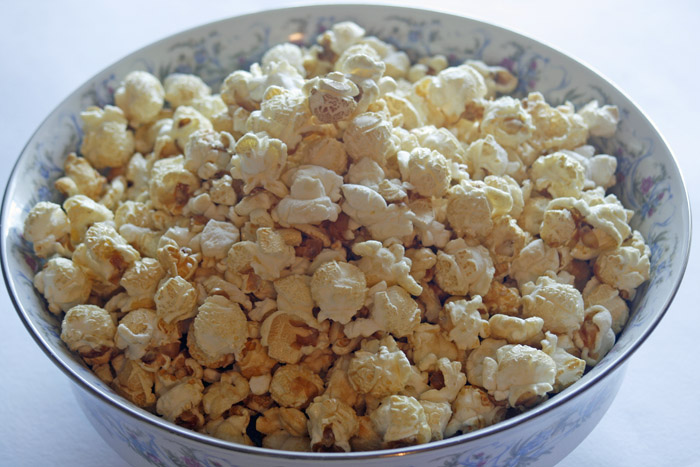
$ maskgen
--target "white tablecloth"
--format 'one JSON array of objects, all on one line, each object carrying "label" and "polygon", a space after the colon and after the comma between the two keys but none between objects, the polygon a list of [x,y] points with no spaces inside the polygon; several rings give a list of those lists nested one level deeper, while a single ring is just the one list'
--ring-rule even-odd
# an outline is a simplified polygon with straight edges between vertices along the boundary
[{"label": "white tablecloth", "polygon": [[[400,4],[419,7],[423,4],[498,24],[518,31],[549,44],[584,61],[620,86],[655,122],[677,156],[687,181],[693,206],[700,207],[700,177],[697,141],[700,134],[698,87],[700,80],[700,5],[693,1],[623,1],[591,0],[584,2],[493,0],[480,2],[452,1],[425,2],[405,0]],[[0,183],[3,188],[15,159],[42,119],[69,93],[95,73],[135,49],[176,32],[217,19],[262,9],[291,5],[280,0],[258,0],[254,2],[202,0],[125,0],[108,2],[28,0],[21,2],[3,2],[0,18],[0,79]],[[700,280],[698,249],[694,248],[682,288],[663,321],[629,363],[625,381],[609,412],[590,436],[559,465],[564,466],[612,465],[617,466],[696,466],[700,457],[700,376],[697,353],[700,324],[698,298],[693,295]],[[119,466],[125,464],[93,430],[75,402],[69,381],[40,351],[24,329],[4,289],[0,294],[2,317],[0,336],[0,465],[87,465]]]}]

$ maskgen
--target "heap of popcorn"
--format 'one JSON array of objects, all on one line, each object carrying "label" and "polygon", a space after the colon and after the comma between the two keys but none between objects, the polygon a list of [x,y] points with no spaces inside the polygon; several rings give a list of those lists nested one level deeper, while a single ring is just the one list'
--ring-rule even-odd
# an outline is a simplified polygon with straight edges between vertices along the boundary
[{"label": "heap of popcorn", "polygon": [[572,384],[608,352],[628,318],[628,302],[650,274],[649,249],[629,224],[633,213],[605,191],[615,183],[616,160],[586,144],[589,136],[612,137],[618,122],[617,108],[592,102],[576,111],[570,103],[552,108],[537,91],[520,100],[509,96],[518,81],[507,69],[471,60],[453,67],[439,54],[412,63],[406,54],[347,22],[336,24],[308,48],[287,43],[273,47],[248,71],[231,72],[216,95],[197,75],[171,74],[162,82],[144,70],[128,73],[114,95],[115,106],[90,107],[81,114],[84,132],[80,155],[69,154],[55,188],[66,197],[62,205],[41,201],[27,214],[24,235],[44,262],[34,281],[53,313],[62,318],[62,339],[102,379],[128,400],[175,423],[226,440],[284,450],[313,451],[373,450],[425,443],[488,426],[529,408]]}]

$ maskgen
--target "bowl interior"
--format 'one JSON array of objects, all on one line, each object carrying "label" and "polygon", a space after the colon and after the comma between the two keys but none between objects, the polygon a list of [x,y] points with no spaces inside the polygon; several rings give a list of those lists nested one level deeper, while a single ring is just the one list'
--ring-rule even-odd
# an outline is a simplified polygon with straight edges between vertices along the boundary
[{"label": "bowl interior", "polygon": [[147,412],[133,407],[103,383],[60,342],[60,321],[47,310],[44,300],[33,287],[32,278],[41,266],[33,255],[31,246],[22,237],[23,221],[33,205],[42,200],[61,201],[52,184],[62,173],[63,161],[68,153],[78,149],[82,134],[79,123],[79,112],[88,106],[113,103],[112,94],[121,79],[131,70],[146,70],[162,78],[173,72],[196,73],[216,90],[221,81],[234,69],[245,69],[273,45],[288,41],[308,45],[318,34],[338,21],[351,20],[363,26],[368,32],[408,52],[412,59],[438,53],[447,56],[452,65],[470,57],[507,67],[519,77],[518,96],[539,90],[552,105],[571,100],[577,107],[593,99],[602,104],[615,104],[620,108],[621,122],[615,138],[595,142],[599,151],[618,157],[618,184],[614,191],[628,208],[635,210],[632,226],[641,231],[651,248],[651,280],[640,289],[632,305],[630,320],[610,353],[579,382],[532,411],[519,416],[523,421],[550,405],[563,403],[588,385],[595,383],[629,356],[653,329],[669,305],[680,283],[687,262],[690,238],[690,219],[688,199],[681,174],[669,149],[653,125],[625,95],[604,79],[580,63],[551,48],[510,31],[477,21],[445,14],[397,7],[337,5],[293,8],[232,18],[190,30],[155,43],[123,59],[99,73],[66,98],[45,120],[27,144],[16,164],[7,186],[2,209],[2,267],[10,296],[32,336],[54,362],[76,382],[111,403],[126,406],[128,411],[154,423],[164,422]]}]

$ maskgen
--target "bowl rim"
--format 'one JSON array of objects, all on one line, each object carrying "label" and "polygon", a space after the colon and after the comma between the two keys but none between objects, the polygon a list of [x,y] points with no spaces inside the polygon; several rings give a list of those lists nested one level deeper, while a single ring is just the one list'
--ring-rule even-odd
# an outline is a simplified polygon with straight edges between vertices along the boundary
[{"label": "bowl rim", "polygon": [[[36,128],[19,154],[9,174],[0,209],[0,224],[2,236],[0,243],[0,261],[7,291],[18,316],[33,339],[50,360],[80,388],[113,408],[153,427],[184,438],[231,452],[279,459],[317,461],[348,461],[414,455],[450,447],[512,429],[540,415],[557,409],[570,400],[588,391],[622,366],[647,339],[667,312],[679,289],[687,269],[692,239],[692,215],[686,182],[677,159],[670,146],[648,115],[622,90],[603,74],[587,63],[546,43],[510,28],[443,9],[407,7],[392,3],[382,4],[360,3],[317,4],[311,3],[280,8],[262,9],[209,22],[180,31],[152,42],[112,62],[83,82],[55,106]],[[680,216],[688,218],[687,241],[682,246],[680,267],[677,278],[659,312],[638,337],[609,365],[580,384],[575,384],[539,405],[513,417],[473,432],[414,446],[393,449],[339,453],[323,453],[287,451],[233,443],[181,427],[121,399],[116,395],[107,394],[85,379],[64,362],[45,340],[20,303],[8,262],[7,250],[8,235],[6,219],[9,215],[10,197],[17,183],[17,170],[23,155],[28,152],[29,146],[37,134],[59,109],[85,86],[114,66],[140,54],[146,49],[195,33],[200,30],[213,29],[233,20],[242,20],[272,13],[286,14],[315,8],[337,10],[340,15],[350,8],[373,9],[377,11],[390,9],[415,15],[427,13],[447,17],[452,20],[465,20],[477,25],[511,35],[520,40],[529,41],[553,54],[575,62],[594,74],[619,93],[649,123],[653,135],[661,141],[671,157],[680,182],[680,191],[683,211]]]}]

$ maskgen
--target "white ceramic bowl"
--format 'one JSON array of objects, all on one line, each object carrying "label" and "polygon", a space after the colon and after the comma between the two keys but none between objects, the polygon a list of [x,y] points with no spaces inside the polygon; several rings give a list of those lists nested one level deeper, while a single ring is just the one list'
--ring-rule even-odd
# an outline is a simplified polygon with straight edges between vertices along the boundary
[{"label": "white ceramic bowl", "polygon": [[[497,465],[554,464],[579,444],[603,416],[618,391],[625,369],[625,362],[654,329],[673,299],[687,264],[690,239],[690,215],[688,199],[680,171],[666,143],[642,112],[617,88],[584,65],[547,46],[507,30],[465,18],[434,12],[385,6],[350,5],[316,6],[263,12],[229,19],[192,29],[145,47],[102,71],[65,99],[40,126],[20,155],[7,186],[2,207],[2,266],[9,293],[28,331],[45,353],[73,382],[78,401],[96,430],[123,457],[132,464],[225,466],[232,465],[406,465]],[[520,78],[519,95],[535,90],[542,92],[550,103],[572,102],[578,106],[594,99],[619,106],[621,119],[616,138],[598,143],[599,150],[618,156],[618,185],[614,190],[626,206],[638,212],[631,224],[643,233],[652,250],[651,280],[638,291],[629,321],[611,352],[577,383],[528,412],[476,432],[406,449],[340,454],[286,452],[236,445],[184,429],[130,404],[102,382],[59,340],[60,321],[46,310],[45,302],[32,286],[32,277],[40,266],[22,235],[23,222],[30,208],[40,200],[61,201],[51,186],[61,173],[65,154],[78,149],[81,136],[78,114],[85,106],[112,104],[112,93],[127,71],[145,69],[161,77],[176,71],[199,74],[215,88],[233,69],[246,68],[273,45],[290,40],[307,43],[326,28],[340,20],[353,20],[380,38],[408,51],[412,58],[441,52],[453,62],[474,58],[508,67]]]}]

